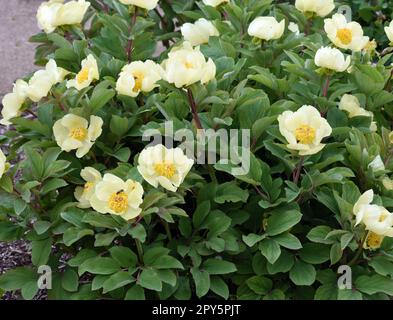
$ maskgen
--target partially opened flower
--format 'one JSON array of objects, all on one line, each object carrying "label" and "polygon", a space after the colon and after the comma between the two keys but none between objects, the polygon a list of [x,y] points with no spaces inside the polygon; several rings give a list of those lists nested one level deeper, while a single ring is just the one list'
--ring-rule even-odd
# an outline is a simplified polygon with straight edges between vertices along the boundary
[{"label": "partially opened flower", "polygon": [[67,88],[75,87],[77,90],[81,90],[87,87],[95,80],[99,80],[99,72],[97,62],[93,55],[89,54],[86,59],[83,60],[81,64],[82,68],[81,69],[74,79],[67,82]]},{"label": "partially opened flower", "polygon": [[369,37],[364,36],[363,30],[360,24],[356,22],[347,22],[346,17],[341,14],[336,14],[330,19],[325,19],[325,23],[324,28],[326,33],[328,37],[337,47],[345,49],[349,49],[355,52],[361,51],[369,42]]},{"label": "partially opened flower", "polygon": [[315,14],[321,17],[325,17],[326,16],[333,11],[335,7],[334,0],[296,0],[295,5],[296,8],[300,11],[307,14],[307,13],[314,14]]},{"label": "partially opened flower", "polygon": [[157,145],[155,146],[146,148],[140,154],[138,162],[138,171],[149,184],[155,187],[161,186],[168,190],[175,192],[182,183],[194,164],[194,161],[188,158],[180,148],[169,149],[162,145]]},{"label": "partially opened flower", "polygon": [[28,85],[25,81],[21,80],[17,80],[14,85],[13,92],[5,95],[2,101],[3,108],[1,112],[3,118],[0,120],[0,124],[5,125],[10,125],[11,123],[9,120],[20,115],[20,110],[27,96]]},{"label": "partially opened flower", "polygon": [[339,109],[347,112],[350,118],[360,116],[364,116],[371,117],[373,116],[372,112],[370,112],[361,107],[358,99],[356,96],[348,94],[344,94],[340,101],[339,105]]},{"label": "partially opened flower", "polygon": [[140,61],[136,61],[123,67],[116,84],[116,89],[119,94],[135,97],[139,95],[140,92],[149,92],[158,86],[157,82],[162,79],[163,73],[161,66],[150,60],[144,62]]},{"label": "partially opened flower", "polygon": [[90,200],[93,195],[94,195],[96,186],[102,179],[102,177],[99,171],[92,167],[86,167],[81,171],[80,175],[86,182],[83,187],[76,187],[74,194],[75,198],[79,201],[78,207],[83,208],[87,208],[91,207]]},{"label": "partially opened flower", "polygon": [[79,24],[83,21],[84,16],[90,5],[90,2],[86,2],[85,0],[71,1],[64,4],[64,0],[50,0],[42,3],[38,9],[37,13],[38,27],[48,33],[53,32],[58,26],[67,25],[72,25]]},{"label": "partially opened flower", "polygon": [[2,178],[2,176],[3,176],[6,169],[6,158],[2,150],[0,148],[0,178]]},{"label": "partially opened flower", "polygon": [[387,36],[390,41],[390,43],[393,43],[393,21],[391,21],[389,25],[390,26],[385,27],[384,29]]},{"label": "partially opened flower", "polygon": [[279,129],[281,133],[286,139],[288,142],[287,148],[298,151],[300,156],[316,154],[324,148],[325,144],[321,143],[322,139],[329,136],[332,132],[332,129],[326,119],[323,118],[315,107],[306,105],[295,112],[290,111],[286,111],[278,117],[279,125]]},{"label": "partially opened flower", "polygon": [[345,57],[343,53],[339,50],[335,48],[323,47],[316,52],[315,58],[315,64],[320,67],[329,70],[329,71],[342,72],[346,71],[350,67],[351,60],[350,56]]},{"label": "partially opened flower", "polygon": [[299,25],[293,22],[290,22],[288,26],[288,30],[289,30],[297,35],[299,35],[300,34]]},{"label": "partially opened flower", "polygon": [[164,78],[167,82],[172,83],[178,88],[200,82],[204,84],[215,78],[216,72],[216,66],[210,57],[207,61],[204,55],[200,52],[200,48],[198,47],[193,48],[190,42],[184,42],[181,46],[173,48],[168,55],[168,59],[164,60],[162,64],[164,71]]},{"label": "partially opened flower", "polygon": [[196,22],[192,23],[187,23],[183,24],[181,28],[181,32],[185,41],[189,41],[193,46],[202,45],[200,44],[208,43],[211,36],[220,36],[218,31],[212,22],[207,20],[203,18],[199,18]]},{"label": "partially opened flower", "polygon": [[285,21],[284,19],[279,22],[273,17],[258,17],[252,21],[248,29],[248,35],[264,40],[272,40],[281,38],[285,30]]},{"label": "partially opened flower", "polygon": [[374,193],[372,189],[363,193],[355,204],[353,208],[353,212],[356,218],[356,225],[363,223],[365,227],[369,232],[366,239],[364,246],[367,249],[376,249],[380,247],[383,241],[384,237],[393,237],[393,214],[391,213],[383,207],[378,205],[371,204],[374,197]]},{"label": "partially opened flower", "polygon": [[148,10],[153,10],[157,5],[159,0],[120,0],[121,3],[127,5],[132,5]]},{"label": "partially opened flower", "polygon": [[368,167],[372,169],[375,173],[379,171],[383,171],[385,170],[385,166],[383,161],[380,155],[378,155],[369,163]]},{"label": "partially opened flower", "polygon": [[69,73],[64,69],[57,66],[55,60],[51,59],[46,65],[45,69],[36,71],[29,81],[29,84],[27,92],[28,97],[34,102],[39,102],[42,98],[46,97],[53,86],[54,85],[64,80],[65,76]]},{"label": "partially opened flower", "polygon": [[93,145],[97,138],[101,135],[102,131],[103,120],[100,117],[91,115],[90,119],[90,123],[85,119],[79,116],[72,114],[68,114],[54,124],[53,130],[56,141],[63,151],[69,152],[76,149],[76,156],[80,158],[87,154]]},{"label": "partially opened flower", "polygon": [[130,220],[135,218],[140,214],[142,210],[140,207],[143,201],[143,196],[144,190],[140,183],[132,180],[123,181],[123,180],[116,176],[108,173],[104,175],[103,179],[96,186],[94,195],[90,198],[90,202],[94,210],[104,214],[107,213],[120,216],[126,220]]},{"label": "partially opened flower", "polygon": [[216,7],[223,3],[226,3],[230,1],[228,0],[202,0],[205,5],[210,5],[208,6]]}]

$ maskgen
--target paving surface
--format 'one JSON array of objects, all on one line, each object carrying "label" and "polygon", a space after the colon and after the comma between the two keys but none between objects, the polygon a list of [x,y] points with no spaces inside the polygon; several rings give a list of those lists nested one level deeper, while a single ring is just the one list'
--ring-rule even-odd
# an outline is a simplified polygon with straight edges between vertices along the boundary
[{"label": "paving surface", "polygon": [[38,7],[43,0],[0,0],[0,98],[10,91],[12,91],[12,85],[15,80],[26,75],[37,68],[34,65],[34,45],[28,42],[29,37],[39,32],[36,20],[36,12]]}]

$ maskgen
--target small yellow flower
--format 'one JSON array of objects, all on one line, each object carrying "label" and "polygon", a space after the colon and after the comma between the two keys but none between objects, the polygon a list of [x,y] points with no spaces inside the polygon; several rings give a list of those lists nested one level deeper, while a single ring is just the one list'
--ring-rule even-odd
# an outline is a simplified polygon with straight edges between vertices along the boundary
[{"label": "small yellow flower", "polygon": [[140,61],[136,61],[123,67],[122,71],[119,76],[119,79],[117,80],[116,89],[119,94],[135,97],[139,95],[140,92],[149,92],[153,90],[158,86],[157,82],[162,79],[163,73],[161,66],[157,64],[150,60],[144,62]]},{"label": "small yellow flower", "polygon": [[362,195],[354,205],[353,212],[356,218],[356,225],[363,223],[365,227],[369,232],[367,239],[365,243],[365,248],[375,249],[379,248],[382,243],[384,237],[393,237],[393,214],[391,213],[383,207],[378,205],[371,204],[374,197],[374,193],[372,189],[367,191]]},{"label": "small yellow flower", "polygon": [[329,70],[329,71],[342,72],[346,71],[350,67],[351,60],[350,56],[345,57],[343,53],[339,50],[335,48],[323,47],[316,52],[315,58],[315,62],[316,66]]},{"label": "small yellow flower", "polygon": [[203,85],[215,78],[216,72],[216,67],[214,63],[210,58],[206,61],[204,55],[200,52],[200,48],[198,47],[193,48],[190,42],[185,41],[181,46],[173,48],[168,55],[168,59],[162,62],[162,66],[164,70],[164,78],[167,82],[172,83],[178,88],[191,85],[200,81]]},{"label": "small yellow flower", "polygon": [[284,33],[285,29],[285,21],[284,19],[279,22],[273,17],[258,17],[252,21],[248,29],[248,35],[264,40],[272,40],[281,38]]},{"label": "small yellow flower", "polygon": [[302,106],[297,112],[286,111],[278,117],[279,125],[279,129],[281,133],[286,139],[288,142],[287,148],[299,151],[299,155],[311,155],[317,153],[322,150],[325,145],[321,143],[322,139],[329,136],[332,131],[332,129],[326,119],[322,117],[317,109],[312,106],[306,106]]},{"label": "small yellow flower", "polygon": [[142,210],[140,207],[143,201],[143,195],[144,191],[140,183],[132,180],[124,181],[118,177],[112,174],[105,174],[102,180],[96,186],[94,195],[89,199],[93,209],[101,213],[107,213],[120,216],[126,220],[130,220],[135,218],[140,214]]},{"label": "small yellow flower", "polygon": [[81,64],[81,69],[74,79],[67,82],[67,88],[75,87],[77,90],[81,90],[87,87],[95,80],[99,80],[99,72],[97,62],[93,55],[89,54],[86,59],[83,60]]},{"label": "small yellow flower", "polygon": [[334,0],[296,0],[295,5],[296,8],[300,11],[304,13],[312,13],[317,15],[321,17],[325,17],[326,16],[333,11],[335,7]]},{"label": "small yellow flower", "polygon": [[0,148],[0,177],[1,179],[3,175],[6,170],[6,158],[4,154]]},{"label": "small yellow flower", "polygon": [[75,198],[79,201],[78,207],[83,208],[87,208],[91,207],[90,200],[93,195],[94,195],[96,186],[102,179],[101,175],[99,171],[91,167],[86,167],[81,171],[80,175],[86,182],[83,187],[76,187],[74,194]]},{"label": "small yellow flower", "polygon": [[341,14],[336,14],[330,19],[325,19],[324,23],[325,23],[324,29],[328,37],[337,47],[345,49],[349,49],[355,52],[361,51],[369,42],[369,37],[363,36],[363,30],[360,24],[356,22],[350,22],[348,23],[345,16]]},{"label": "small yellow flower", "polygon": [[209,42],[209,38],[212,36],[220,36],[218,31],[212,22],[202,18],[193,23],[187,23],[183,24],[181,28],[181,32],[185,41],[189,41],[193,46],[197,46]]},{"label": "small yellow flower", "polygon": [[155,145],[157,146],[147,148],[142,151],[139,157],[138,166],[138,171],[149,184],[157,188],[159,184],[166,189],[175,192],[183,182],[186,176],[193,166],[194,161],[187,157],[180,148],[168,149],[162,145]]},{"label": "small yellow flower", "polygon": [[13,88],[13,92],[5,95],[2,101],[3,107],[1,112],[3,119],[1,119],[0,124],[7,126],[11,124],[10,119],[20,116],[20,110],[27,96],[28,85],[25,81],[21,80],[17,80]]},{"label": "small yellow flower", "polygon": [[63,151],[69,152],[73,150],[77,149],[76,156],[80,158],[87,154],[93,145],[96,139],[101,135],[102,131],[103,120],[99,117],[95,116],[90,116],[90,126],[86,119],[72,114],[68,114],[54,124],[53,130],[56,141]]}]

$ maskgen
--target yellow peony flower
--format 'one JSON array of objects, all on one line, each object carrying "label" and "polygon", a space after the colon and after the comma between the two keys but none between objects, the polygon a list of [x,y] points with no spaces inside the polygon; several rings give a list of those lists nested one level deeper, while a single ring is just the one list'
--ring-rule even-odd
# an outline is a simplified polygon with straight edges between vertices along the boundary
[{"label": "yellow peony flower", "polygon": [[393,43],[393,21],[391,21],[389,25],[390,26],[385,27],[384,29],[387,36],[391,43],[392,45]]},{"label": "yellow peony flower", "polygon": [[157,145],[155,146],[146,148],[140,154],[138,162],[138,171],[149,184],[157,188],[159,184],[166,189],[175,192],[182,183],[194,164],[194,161],[188,158],[180,148],[169,149],[162,145]]},{"label": "yellow peony flower", "polygon": [[230,1],[228,0],[202,0],[205,5],[210,5],[208,6],[216,7],[223,3],[226,3]]},{"label": "yellow peony flower", "polygon": [[1,179],[3,175],[6,170],[6,158],[4,154],[0,148],[0,177]]},{"label": "yellow peony flower", "polygon": [[325,17],[326,16],[333,11],[335,7],[334,0],[296,0],[295,5],[296,8],[300,11],[304,13],[310,13],[315,14],[321,17]]},{"label": "yellow peony flower", "polygon": [[315,58],[315,64],[319,67],[327,69],[331,71],[342,72],[346,71],[350,67],[351,60],[350,56],[345,57],[343,53],[338,49],[326,47],[321,47],[317,52]]},{"label": "yellow peony flower", "polygon": [[55,60],[51,59],[46,65],[45,69],[36,71],[29,81],[29,84],[27,92],[28,97],[34,102],[39,102],[43,98],[47,96],[53,85],[63,81],[68,72],[62,68],[57,67]]},{"label": "yellow peony flower", "polygon": [[90,5],[90,2],[86,2],[85,0],[73,1],[68,2],[64,5],[64,0],[50,0],[42,3],[38,9],[37,13],[38,27],[48,33],[53,32],[58,26],[65,25],[73,25],[81,23],[84,17],[84,16]]},{"label": "yellow peony flower", "polygon": [[301,156],[315,154],[322,150],[325,145],[321,143],[322,139],[329,136],[332,132],[332,129],[326,119],[322,117],[317,109],[312,106],[305,105],[295,112],[290,111],[286,111],[278,117],[279,125],[279,129],[281,133],[286,139],[288,143],[287,147],[292,150],[297,150]]},{"label": "yellow peony flower", "polygon": [[340,48],[349,49],[355,52],[361,51],[369,42],[369,37],[363,36],[363,30],[360,24],[356,22],[350,22],[348,23],[345,16],[341,14],[336,14],[330,19],[325,19],[324,24],[324,28],[327,35],[334,45]]},{"label": "yellow peony flower", "polygon": [[383,241],[384,237],[393,237],[393,214],[381,206],[371,204],[374,197],[374,193],[372,189],[367,191],[362,195],[360,197],[353,207],[353,212],[356,218],[356,222],[355,226],[363,223],[365,227],[369,232],[366,239],[364,246],[365,249],[378,249],[381,245]]},{"label": "yellow peony flower", "polygon": [[123,181],[123,180],[112,174],[105,174],[101,182],[99,182],[96,186],[94,195],[90,198],[90,202],[93,209],[101,213],[107,213],[120,216],[126,220],[130,220],[135,218],[140,214],[142,210],[140,207],[143,201],[143,196],[144,190],[140,183],[132,180]]},{"label": "yellow peony flower", "polygon": [[99,72],[97,62],[93,55],[89,54],[86,59],[83,60],[81,64],[82,68],[81,69],[74,79],[67,82],[67,88],[75,87],[77,90],[81,90],[87,87],[95,80],[99,80]]},{"label": "yellow peony flower", "polygon": [[153,10],[157,5],[159,0],[120,0],[121,3],[127,5],[132,5],[148,10]]},{"label": "yellow peony flower", "polygon": [[348,94],[344,94],[340,101],[339,105],[339,109],[347,112],[349,117],[350,118],[360,116],[364,116],[371,117],[373,116],[372,112],[370,112],[361,107],[358,99],[356,96]]},{"label": "yellow peony flower", "polygon": [[185,41],[190,41],[191,45],[196,46],[210,42],[209,41],[209,37],[214,36],[220,36],[218,31],[212,22],[207,20],[203,18],[199,18],[195,23],[187,23],[183,24],[181,28],[181,32]]},{"label": "yellow peony flower", "polygon": [[150,60],[144,62],[140,61],[136,61],[123,67],[116,84],[116,89],[118,93],[124,95],[134,97],[138,96],[140,92],[149,92],[158,86],[157,81],[161,80],[163,75],[163,71],[160,65],[157,64]]},{"label": "yellow peony flower", "polygon": [[164,78],[167,82],[172,83],[178,88],[191,85],[198,82],[204,84],[215,78],[216,72],[216,67],[214,63],[210,58],[206,61],[204,55],[200,52],[200,48],[198,47],[193,48],[190,42],[184,42],[181,46],[173,48],[169,54],[167,60],[163,61],[162,66],[164,70]]},{"label": "yellow peony flower", "polygon": [[77,149],[76,156],[80,158],[87,154],[93,145],[96,139],[101,135],[102,131],[103,120],[99,117],[95,116],[90,116],[90,126],[86,119],[73,114],[68,114],[54,124],[53,130],[56,141],[63,151],[69,152],[73,150]]},{"label": "yellow peony flower", "polygon": [[83,187],[76,187],[74,194],[75,198],[79,201],[78,208],[87,208],[91,207],[90,200],[93,195],[94,195],[96,186],[101,180],[102,182],[102,177],[99,171],[91,167],[86,167],[81,171],[80,175],[86,182]]},{"label": "yellow peony flower", "polygon": [[281,38],[284,33],[285,29],[285,21],[284,19],[279,22],[273,17],[258,17],[252,21],[248,29],[248,35],[264,40],[272,40]]},{"label": "yellow peony flower", "polygon": [[0,124],[9,126],[11,124],[10,119],[20,116],[20,110],[27,96],[28,85],[25,81],[21,80],[17,80],[13,88],[13,92],[6,94],[2,100],[3,108],[1,112],[3,118],[0,120]]}]

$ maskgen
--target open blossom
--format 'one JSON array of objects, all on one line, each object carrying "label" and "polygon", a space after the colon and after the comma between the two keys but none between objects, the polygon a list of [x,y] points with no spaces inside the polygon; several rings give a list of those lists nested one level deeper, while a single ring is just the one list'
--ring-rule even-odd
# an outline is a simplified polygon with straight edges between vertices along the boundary
[{"label": "open blossom", "polygon": [[322,139],[329,136],[332,132],[332,129],[326,119],[322,117],[317,109],[312,106],[305,105],[295,112],[290,111],[286,111],[278,117],[279,125],[279,129],[281,133],[286,139],[288,142],[287,148],[299,151],[300,156],[316,154],[324,148],[325,144],[321,143]]},{"label": "open blossom", "polygon": [[102,179],[102,177],[99,171],[91,167],[86,167],[81,171],[80,175],[86,182],[83,187],[76,187],[74,194],[75,198],[79,201],[78,208],[87,208],[91,207],[90,200],[93,195],[94,195],[96,186]]},{"label": "open blossom", "polygon": [[277,39],[281,38],[285,30],[285,22],[284,18],[280,23],[273,17],[258,17],[252,21],[248,29],[248,35],[264,40],[270,40]]},{"label": "open blossom", "polygon": [[120,216],[127,221],[135,218],[140,214],[142,210],[140,207],[143,201],[143,196],[144,190],[140,183],[132,180],[123,181],[123,180],[116,176],[108,173],[104,175],[103,179],[96,185],[94,195],[90,198],[90,202],[93,209],[103,214],[107,213]]},{"label": "open blossom", "polygon": [[161,186],[168,190],[175,192],[182,183],[195,162],[187,157],[180,148],[169,149],[162,145],[157,145],[155,146],[146,148],[140,154],[138,162],[138,171],[149,184],[155,187]]},{"label": "open blossom", "polygon": [[384,29],[387,36],[391,43],[393,43],[393,21],[391,21],[389,25],[390,26],[385,27]]},{"label": "open blossom", "polygon": [[0,177],[1,179],[6,169],[6,158],[4,154],[0,148]]},{"label": "open blossom", "polygon": [[343,53],[339,50],[335,48],[323,47],[316,52],[315,58],[315,64],[320,67],[327,69],[331,71],[342,72],[346,71],[350,67],[351,60],[350,56],[345,57]]},{"label": "open blossom", "polygon": [[150,60],[144,62],[140,61],[136,61],[123,67],[122,71],[119,76],[119,79],[117,80],[116,89],[119,94],[135,97],[139,95],[140,92],[149,92],[158,86],[157,81],[161,80],[163,75],[163,71],[161,66]]},{"label": "open blossom", "polygon": [[216,72],[216,67],[214,63],[209,57],[208,61],[201,52],[199,47],[193,48],[190,42],[184,42],[181,46],[173,48],[168,55],[168,59],[164,60],[162,64],[164,71],[164,78],[167,82],[172,83],[178,88],[200,82],[204,84],[215,78]]},{"label": "open blossom", "polygon": [[151,10],[155,8],[157,5],[159,0],[120,0],[121,3],[127,5],[133,5],[147,10]]},{"label": "open blossom", "polygon": [[21,80],[17,80],[14,85],[12,93],[6,94],[2,100],[3,108],[1,112],[3,118],[0,120],[0,124],[5,125],[10,125],[11,123],[9,120],[20,115],[20,110],[27,96],[28,85],[25,81]]},{"label": "open blossom", "polygon": [[47,33],[53,32],[58,26],[67,25],[73,25],[81,23],[84,17],[84,16],[90,5],[90,2],[86,2],[85,0],[74,1],[70,1],[64,4],[64,0],[50,0],[41,4],[37,12],[37,16],[38,24],[39,28],[43,30]]},{"label": "open blossom", "polygon": [[86,59],[83,60],[81,64],[81,69],[74,79],[67,82],[67,88],[75,87],[77,90],[81,90],[87,87],[95,80],[99,80],[99,72],[97,62],[93,55],[89,54]]},{"label": "open blossom", "polygon": [[345,16],[341,14],[336,14],[330,19],[325,19],[324,24],[324,28],[327,35],[334,45],[340,48],[349,49],[355,52],[361,51],[367,45],[369,41],[369,37],[363,36],[363,30],[360,24],[356,22],[350,22],[348,23]]},{"label": "open blossom", "polygon": [[63,151],[69,152],[76,149],[76,156],[80,158],[87,154],[93,145],[97,138],[101,135],[102,131],[103,120],[97,116],[90,116],[90,123],[85,119],[79,116],[72,114],[68,114],[54,124],[53,131],[56,141]]},{"label": "open blossom", "polygon": [[181,28],[181,32],[185,41],[188,41],[194,46],[200,45],[209,42],[209,37],[214,36],[220,36],[218,31],[212,22],[202,18],[193,23],[187,23],[183,24]]},{"label": "open blossom", "polygon": [[55,60],[51,59],[46,65],[45,69],[36,71],[31,78],[28,85],[27,96],[34,102],[38,102],[43,98],[47,96],[53,85],[63,81],[68,72],[62,68],[57,67]]},{"label": "open blossom", "polygon": [[208,6],[216,7],[221,4],[224,3],[229,2],[229,0],[202,0],[205,5],[210,5]]},{"label": "open blossom", "polygon": [[391,213],[383,207],[378,205],[371,204],[373,200],[374,196],[373,190],[368,190],[362,195],[360,197],[353,207],[353,213],[356,218],[356,225],[363,223],[365,227],[369,232],[366,239],[364,247],[367,249],[376,249],[380,247],[383,241],[384,237],[393,237],[393,214]]},{"label": "open blossom", "polygon": [[295,5],[296,8],[300,11],[304,13],[314,13],[319,16],[321,17],[325,17],[326,16],[333,11],[335,7],[334,0],[296,0]]}]

